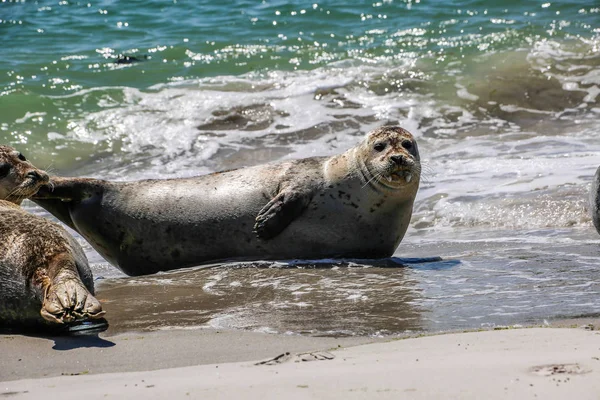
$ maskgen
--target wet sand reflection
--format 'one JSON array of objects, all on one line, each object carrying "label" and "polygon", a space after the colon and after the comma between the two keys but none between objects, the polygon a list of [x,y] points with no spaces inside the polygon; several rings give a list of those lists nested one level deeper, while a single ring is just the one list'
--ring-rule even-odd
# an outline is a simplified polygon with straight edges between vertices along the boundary
[{"label": "wet sand reflection", "polygon": [[268,262],[238,263],[214,267],[183,270],[142,277],[108,279],[97,283],[97,294],[107,312],[110,324],[109,335],[127,331],[142,331],[173,328],[190,328],[209,327],[243,329],[271,332],[320,335],[385,335],[422,330],[420,312],[416,305],[420,292],[413,281],[407,278],[403,265],[390,261],[373,266],[351,262],[329,263],[284,264]]}]

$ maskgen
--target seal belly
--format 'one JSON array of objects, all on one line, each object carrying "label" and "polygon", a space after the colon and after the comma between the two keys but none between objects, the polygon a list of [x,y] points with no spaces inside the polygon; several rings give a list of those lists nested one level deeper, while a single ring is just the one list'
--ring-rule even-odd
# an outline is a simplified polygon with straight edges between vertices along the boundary
[{"label": "seal belly", "polygon": [[[339,188],[326,188],[316,194],[299,220],[292,223],[279,235],[269,240],[260,240],[253,230],[256,216],[277,189],[276,184],[268,185],[251,168],[246,170],[177,180],[155,180],[131,183],[114,184],[104,192],[101,198],[91,197],[80,202],[72,211],[72,218],[78,230],[103,257],[130,275],[142,275],[170,269],[187,267],[220,260],[279,259],[346,256],[369,257],[384,254],[391,255],[398,243],[389,232],[398,230],[397,223],[381,212],[380,221],[361,214],[360,204],[363,200],[356,198],[339,202]],[[378,240],[374,242],[373,231],[377,231]]]},{"label": "seal belly", "polygon": [[[258,241],[252,229],[256,215],[268,198],[268,188],[256,181],[250,173],[230,172],[193,178],[173,180],[152,180],[140,182],[113,184],[99,196],[93,196],[71,206],[71,216],[77,229],[103,257],[130,275],[139,275],[200,264],[212,260],[236,258],[249,253],[255,256]],[[217,180],[227,179],[230,184],[218,184]]]}]

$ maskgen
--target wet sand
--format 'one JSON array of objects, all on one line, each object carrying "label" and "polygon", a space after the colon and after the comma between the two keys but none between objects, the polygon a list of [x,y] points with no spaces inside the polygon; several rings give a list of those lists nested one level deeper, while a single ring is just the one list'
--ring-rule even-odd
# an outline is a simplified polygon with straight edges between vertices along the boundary
[{"label": "wet sand", "polygon": [[[0,377],[0,396],[14,398],[126,398],[253,398],[329,398],[334,399],[369,398],[458,398],[462,399],[529,398],[561,399],[576,395],[578,399],[597,399],[600,392],[600,332],[590,329],[599,322],[574,320],[563,323],[568,326],[593,324],[587,328],[530,328],[444,334],[403,339],[331,338],[265,334],[240,331],[192,330],[161,331],[141,334],[123,334],[96,338],[45,339],[16,335],[0,336],[0,352],[3,364]],[[257,365],[260,360],[272,361]]]},{"label": "wet sand", "polygon": [[379,339],[364,337],[334,338],[268,334],[254,332],[205,329],[189,329],[126,333],[111,335],[103,333],[97,336],[51,337],[47,338],[18,335],[0,335],[0,356],[2,364],[0,371],[0,382],[21,379],[31,379],[69,375],[83,375],[116,372],[145,371],[196,365],[251,361],[276,356],[281,353],[323,350],[374,342]]}]

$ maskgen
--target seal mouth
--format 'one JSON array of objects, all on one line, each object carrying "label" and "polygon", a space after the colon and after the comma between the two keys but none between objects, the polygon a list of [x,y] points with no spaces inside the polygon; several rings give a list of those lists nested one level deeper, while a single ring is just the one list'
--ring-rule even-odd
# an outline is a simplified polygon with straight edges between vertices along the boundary
[{"label": "seal mouth", "polygon": [[400,171],[395,171],[390,174],[386,177],[385,178],[388,182],[393,183],[409,183],[412,181],[413,175],[412,171],[404,170]]},{"label": "seal mouth", "polygon": [[12,200],[12,199],[21,200],[31,197],[37,193],[39,189],[45,185],[49,184],[49,177],[45,174],[33,173],[35,174],[28,174],[25,180],[10,193],[6,198]]},{"label": "seal mouth", "polygon": [[41,178],[33,177],[28,177],[19,187],[20,191],[31,191],[30,195],[34,194],[43,186],[49,183],[49,179],[46,177],[39,177]]},{"label": "seal mouth", "polygon": [[418,185],[420,177],[421,169],[419,162],[411,157],[404,160],[401,164],[397,162],[392,163],[386,162],[365,162],[360,159],[359,169],[365,186],[369,185],[374,190],[382,189],[391,190],[402,190],[411,185]]},{"label": "seal mouth", "polygon": [[406,168],[402,169],[398,169],[381,174],[380,178],[378,180],[382,185],[393,189],[397,189],[409,184],[415,179],[415,174],[412,168]]}]

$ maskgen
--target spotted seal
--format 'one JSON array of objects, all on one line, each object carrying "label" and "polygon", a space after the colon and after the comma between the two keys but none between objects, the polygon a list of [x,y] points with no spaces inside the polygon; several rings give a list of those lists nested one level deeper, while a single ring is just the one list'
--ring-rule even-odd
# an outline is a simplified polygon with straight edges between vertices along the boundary
[{"label": "spotted seal", "polygon": [[358,145],[341,154],[330,157],[316,157],[256,166],[189,178],[119,182],[85,178],[53,178],[54,188],[41,189],[33,200],[85,237],[103,257],[129,275],[151,274],[160,271],[228,260],[309,259],[330,257],[337,258],[378,258],[391,256],[401,241],[409,224],[421,174],[420,159],[416,141],[408,131],[396,126],[386,126],[374,130]]},{"label": "spotted seal", "polygon": [[20,207],[21,202],[32,195],[43,185],[49,183],[48,175],[28,162],[22,154],[11,147],[0,145],[0,328],[29,327],[51,327],[84,320],[99,319],[104,313],[100,304],[93,296],[94,289],[92,273],[88,265],[85,254],[76,240],[59,225],[39,216],[27,212]]}]

